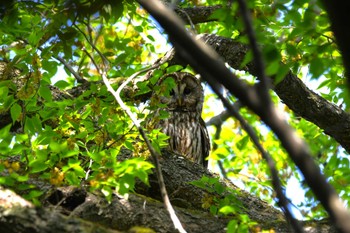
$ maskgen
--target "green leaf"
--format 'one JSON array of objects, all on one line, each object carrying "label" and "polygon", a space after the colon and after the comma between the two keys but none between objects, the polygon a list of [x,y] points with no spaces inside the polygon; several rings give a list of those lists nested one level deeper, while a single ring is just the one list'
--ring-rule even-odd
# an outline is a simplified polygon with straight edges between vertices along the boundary
[{"label": "green leaf", "polygon": [[3,86],[1,85],[5,82],[1,82],[0,85],[0,100],[1,100],[8,96],[9,89],[8,86]]},{"label": "green leaf", "polygon": [[113,192],[111,188],[107,186],[104,186],[101,190],[101,191],[110,202],[112,195]]},{"label": "green leaf", "polygon": [[219,182],[218,180],[217,183],[214,184],[214,189],[216,193],[221,194],[225,191],[225,190],[224,186],[220,183]]},{"label": "green leaf", "polygon": [[139,82],[135,85],[137,85],[139,89],[136,94],[136,95],[140,95],[150,92],[151,90],[148,85],[148,81],[146,82]]},{"label": "green leaf", "polygon": [[243,60],[241,64],[240,63],[240,67],[241,69],[245,67],[248,63],[252,61],[253,57],[253,54],[251,50],[249,50],[245,55]]},{"label": "green leaf", "polygon": [[65,173],[65,178],[68,182],[69,184],[74,185],[79,185],[81,180],[80,179],[74,171],[69,171]]},{"label": "green leaf", "polygon": [[38,190],[32,190],[29,192],[29,194],[23,196],[27,199],[30,199],[39,197],[45,192]]},{"label": "green leaf", "polygon": [[58,63],[54,61],[50,61],[50,60],[45,59],[43,60],[42,61],[42,68],[48,72],[51,77],[57,73],[57,71]]},{"label": "green leaf", "polygon": [[46,161],[38,160],[33,160],[35,161],[31,161],[28,165],[31,169],[32,174],[33,173],[36,173],[44,171],[48,168],[48,165],[44,162]]},{"label": "green leaf", "polygon": [[[76,175],[80,177],[84,177],[85,176],[85,172],[83,168],[80,165],[80,161],[71,158],[71,159],[68,160],[68,167],[69,169],[73,169],[76,173]],[[64,171],[65,171],[65,169],[61,169]]]},{"label": "green leaf", "polygon": [[324,67],[323,59],[318,57],[318,58],[312,60],[309,67],[311,73],[313,78],[317,78],[323,74],[325,70],[325,65]]},{"label": "green leaf", "polygon": [[25,126],[24,128],[26,132],[34,133],[41,132],[42,130],[41,120],[40,120],[38,115],[36,115],[32,117],[27,116],[25,120]]},{"label": "green leaf", "polygon": [[45,99],[46,101],[51,102],[52,102],[52,94],[50,88],[46,85],[40,85],[39,91],[39,95]]},{"label": "green leaf", "polygon": [[267,67],[266,70],[266,74],[270,76],[271,76],[275,75],[278,71],[280,66],[281,65],[279,60],[275,60],[277,61],[270,62]]},{"label": "green leaf", "polygon": [[10,111],[11,116],[12,120],[13,123],[18,120],[20,115],[21,115],[22,109],[20,105],[16,103],[14,103],[11,108]]},{"label": "green leaf", "polygon": [[232,220],[228,223],[227,227],[227,231],[226,232],[228,233],[237,232],[237,229],[239,225],[237,221],[238,220]]},{"label": "green leaf", "polygon": [[226,215],[231,214],[235,214],[236,212],[235,208],[234,208],[231,206],[225,206],[221,208],[220,207],[219,212]]},{"label": "green leaf", "polygon": [[0,139],[3,139],[9,137],[7,136],[11,136],[9,133],[11,128],[11,124],[8,125],[0,129]]},{"label": "green leaf", "polygon": [[53,140],[53,141],[50,142],[49,147],[50,148],[52,152],[59,153],[63,151],[67,150],[67,142],[65,141],[61,143],[59,142],[57,142]]},{"label": "green leaf", "polygon": [[13,177],[6,176],[2,176],[1,178],[0,176],[0,184],[6,185],[9,186],[13,186],[15,183],[15,179],[11,178]]},{"label": "green leaf", "polygon": [[216,206],[212,205],[213,206],[210,206],[209,210],[212,215],[216,215],[218,211],[218,208]]},{"label": "green leaf", "polygon": [[58,81],[53,85],[55,86],[62,90],[66,89],[67,88],[71,87],[71,84],[64,80],[60,80]]},{"label": "green leaf", "polygon": [[279,82],[283,80],[290,70],[289,66],[288,66],[284,64],[280,64],[278,71],[275,77],[274,82],[275,85],[279,83]]},{"label": "green leaf", "polygon": [[166,70],[167,73],[172,73],[180,70],[183,69],[183,66],[179,65],[171,65],[173,66],[169,66]]}]

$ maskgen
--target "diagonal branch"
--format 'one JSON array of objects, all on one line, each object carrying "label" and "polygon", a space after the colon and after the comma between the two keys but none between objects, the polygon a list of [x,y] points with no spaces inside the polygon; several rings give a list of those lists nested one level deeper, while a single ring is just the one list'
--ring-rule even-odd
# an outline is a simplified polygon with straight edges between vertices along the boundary
[{"label": "diagonal branch", "polygon": [[[339,107],[323,98],[311,90],[293,73],[289,72],[274,88],[274,90],[279,97],[293,112],[323,129],[325,133],[334,138],[346,151],[350,153],[350,114],[344,111]],[[205,42],[207,44],[214,48],[217,53],[234,69],[243,69],[253,75],[257,74],[255,63],[248,63],[244,68],[240,67],[245,55],[248,51],[248,47],[241,43],[228,38],[210,34],[201,34],[200,36]]]},{"label": "diagonal branch", "polygon": [[261,144],[259,139],[253,128],[246,122],[242,115],[238,112],[237,108],[228,101],[222,94],[218,85],[213,85],[212,88],[222,102],[229,113],[237,119],[240,123],[242,127],[247,133],[252,140],[255,146],[262,156],[265,159],[270,170],[272,181],[272,185],[278,199],[278,204],[283,211],[287,219],[292,227],[294,228],[295,232],[304,232],[302,227],[300,223],[294,216],[289,208],[290,202],[283,193],[281,184],[276,167],[275,162]]},{"label": "diagonal branch", "polygon": [[175,227],[179,232],[184,233],[186,232],[176,214],[174,209],[171,204],[169,197],[167,193],[160,165],[159,160],[160,155],[156,152],[148,138],[145,132],[141,126],[139,121],[136,117],[124,103],[120,97],[120,94],[124,87],[136,77],[142,73],[147,72],[156,68],[164,63],[160,63],[146,69],[139,71],[135,73],[119,86],[116,92],[109,82],[105,72],[101,73],[103,80],[109,92],[111,92],[121,107],[128,115],[134,123],[145,142],[155,162],[155,168],[163,200],[165,207],[169,214]]},{"label": "diagonal branch", "polygon": [[306,144],[300,139],[281,114],[272,105],[266,108],[261,102],[257,90],[245,84],[231,73],[226,67],[218,55],[210,48],[203,43],[196,40],[187,33],[182,22],[174,13],[170,11],[159,2],[154,0],[137,0],[163,27],[167,32],[171,41],[177,50],[180,56],[187,62],[212,86],[217,85],[218,82],[222,84],[244,104],[254,111],[275,133],[294,162],[303,174],[307,183],[325,208],[334,222],[340,232],[350,232],[350,215],[335,191],[332,186],[328,183],[313,159]]},{"label": "diagonal branch", "polygon": [[350,3],[349,1],[338,1],[340,0],[331,1],[323,0],[324,5],[330,18],[332,29],[336,38],[339,48],[342,54],[343,61],[346,73],[347,81],[348,88],[350,88],[350,46],[349,42],[350,38],[350,31],[348,30],[347,23],[344,22],[350,22],[350,17],[349,13]]},{"label": "diagonal branch", "polygon": [[257,90],[259,91],[259,95],[262,99],[264,103],[265,107],[266,105],[270,105],[272,104],[270,96],[268,91],[271,85],[271,81],[267,78],[265,71],[265,66],[263,58],[259,47],[257,43],[255,32],[255,30],[253,29],[251,16],[248,10],[248,8],[245,0],[238,0],[240,10],[247,34],[252,52],[253,54],[253,58],[256,65],[257,73],[257,77],[260,81],[257,85]]}]

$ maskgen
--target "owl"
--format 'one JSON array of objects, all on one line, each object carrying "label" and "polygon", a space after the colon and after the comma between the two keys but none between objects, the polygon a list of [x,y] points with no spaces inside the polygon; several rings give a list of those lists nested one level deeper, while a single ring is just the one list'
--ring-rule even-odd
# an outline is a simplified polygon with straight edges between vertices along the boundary
[{"label": "owl", "polygon": [[153,94],[152,98],[156,99],[159,103],[159,108],[155,110],[155,116],[159,116],[161,110],[167,111],[169,117],[158,120],[155,124],[155,128],[159,128],[164,133],[170,137],[168,140],[168,150],[177,153],[194,162],[207,167],[208,162],[204,159],[208,156],[210,148],[210,139],[204,122],[201,116],[203,106],[204,96],[203,89],[200,82],[196,77],[189,73],[183,72],[176,72],[163,76],[158,83],[160,92]]}]

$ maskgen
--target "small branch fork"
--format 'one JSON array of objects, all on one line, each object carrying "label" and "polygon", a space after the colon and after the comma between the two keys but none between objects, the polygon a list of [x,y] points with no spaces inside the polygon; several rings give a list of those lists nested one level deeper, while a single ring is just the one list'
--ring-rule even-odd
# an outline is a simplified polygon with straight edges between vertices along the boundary
[{"label": "small branch fork", "polygon": [[[257,114],[271,129],[277,136],[293,161],[301,171],[308,185],[322,204],[335,224],[339,232],[350,232],[350,215],[332,186],[328,183],[317,165],[314,161],[306,144],[297,136],[295,131],[287,122],[281,113],[279,113],[272,103],[266,106],[264,96],[268,97],[270,102],[272,102],[264,90],[266,83],[261,86],[250,86],[239,79],[228,70],[216,52],[201,41],[198,41],[185,30],[184,25],[175,13],[166,8],[161,2],[154,0],[138,0],[139,3],[155,18],[168,34],[169,38],[176,49],[177,53],[184,61],[188,63],[208,82],[211,87],[216,86],[219,82],[224,86],[244,104]],[[263,79],[259,81],[264,82]]]},{"label": "small branch fork", "polygon": [[181,233],[186,233],[186,232],[181,223],[175,212],[175,211],[170,202],[169,196],[168,196],[161,169],[161,166],[159,160],[160,155],[158,153],[151,144],[148,138],[139,121],[135,115],[125,104],[121,98],[120,94],[124,87],[139,75],[141,74],[157,68],[169,60],[171,53],[168,53],[168,57],[166,57],[159,62],[148,68],[139,71],[135,73],[119,86],[116,92],[111,85],[107,77],[107,73],[109,69],[109,62],[108,60],[80,29],[78,29],[84,36],[90,45],[99,55],[103,59],[103,64],[101,68],[97,66],[93,60],[93,63],[101,76],[109,92],[111,92],[120,106],[128,115],[134,124],[137,128],[141,136],[144,140],[148,148],[155,163],[155,168],[157,176],[164,205],[170,216],[175,228]]}]

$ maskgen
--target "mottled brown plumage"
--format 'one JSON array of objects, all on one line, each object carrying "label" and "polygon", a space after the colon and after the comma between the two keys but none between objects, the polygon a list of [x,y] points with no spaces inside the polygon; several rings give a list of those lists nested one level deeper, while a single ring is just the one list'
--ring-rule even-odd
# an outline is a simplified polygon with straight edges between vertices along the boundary
[{"label": "mottled brown plumage", "polygon": [[[159,120],[156,124],[154,128],[160,128],[162,132],[170,137],[168,149],[187,158],[192,161],[207,167],[207,160],[204,159],[209,155],[210,146],[210,142],[207,130],[204,122],[201,116],[204,98],[203,89],[199,80],[191,74],[183,72],[176,72],[164,76],[159,80],[160,94],[154,94],[153,98],[158,99],[161,106],[159,109],[155,110],[155,116],[159,115],[159,110],[164,110],[170,114],[168,118]],[[173,85],[173,89],[169,87]]]}]

